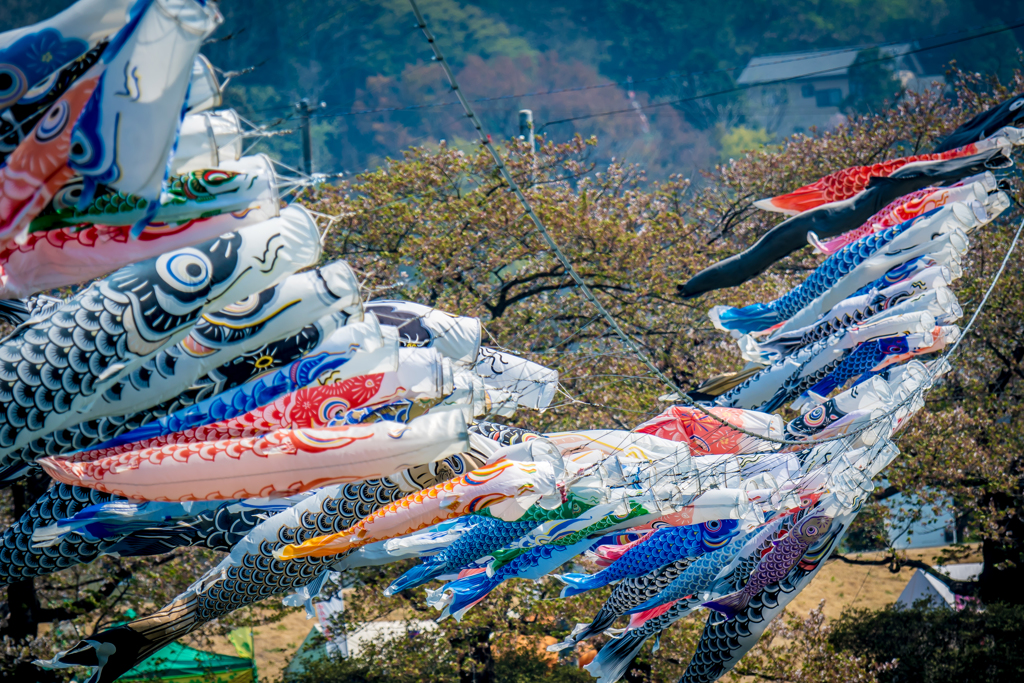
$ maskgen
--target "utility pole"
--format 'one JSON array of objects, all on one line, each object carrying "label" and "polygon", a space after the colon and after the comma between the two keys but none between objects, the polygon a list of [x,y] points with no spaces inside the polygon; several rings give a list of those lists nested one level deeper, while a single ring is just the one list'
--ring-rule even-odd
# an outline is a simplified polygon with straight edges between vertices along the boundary
[{"label": "utility pole", "polygon": [[528,109],[519,110],[519,131],[520,137],[528,143],[531,153],[535,153],[535,140],[533,118],[532,110]]},{"label": "utility pole", "polygon": [[311,149],[310,126],[310,115],[311,111],[308,99],[304,98],[295,104],[300,117],[300,130],[302,137],[303,169],[304,173],[308,176],[312,175],[312,162]]}]

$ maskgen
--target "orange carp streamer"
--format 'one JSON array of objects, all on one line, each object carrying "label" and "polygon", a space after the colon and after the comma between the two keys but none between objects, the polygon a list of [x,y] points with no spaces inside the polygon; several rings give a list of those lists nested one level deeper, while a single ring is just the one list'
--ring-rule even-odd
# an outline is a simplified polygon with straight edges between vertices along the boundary
[{"label": "orange carp streamer", "polygon": [[[678,442],[687,442],[697,455],[755,452],[770,449],[770,444],[739,432],[698,410],[683,406],[670,406],[663,413],[636,427],[635,431]],[[761,433],[774,438],[781,437],[783,424],[781,417],[736,408],[714,407],[708,411],[720,419],[747,430]]]},{"label": "orange carp streamer", "polygon": [[405,535],[447,520],[491,508],[495,515],[521,516],[534,500],[555,491],[554,471],[547,463],[509,461],[503,459],[454,479],[430,487],[387,505],[340,533],[314,537],[300,544],[288,544],[274,554],[278,559],[286,560],[304,557],[323,557],[335,555],[372,543]]}]

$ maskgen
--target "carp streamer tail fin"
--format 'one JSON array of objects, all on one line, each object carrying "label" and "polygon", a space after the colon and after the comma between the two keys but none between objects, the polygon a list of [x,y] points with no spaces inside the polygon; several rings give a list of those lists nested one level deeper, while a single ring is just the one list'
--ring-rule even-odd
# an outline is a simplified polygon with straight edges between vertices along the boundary
[{"label": "carp streamer tail fin", "polygon": [[602,607],[592,621],[588,624],[577,624],[571,633],[561,642],[548,646],[547,650],[554,652],[569,648],[573,648],[579,643],[594,635],[599,634],[612,625],[618,617],[612,610],[606,607]]},{"label": "carp streamer tail fin", "polygon": [[584,667],[593,676],[598,679],[598,683],[613,683],[622,677],[637,654],[643,646],[649,636],[640,634],[636,632],[628,632],[622,636],[607,643],[598,653],[592,662]]},{"label": "carp streamer tail fin", "polygon": [[94,671],[85,683],[111,683],[138,664],[175,640],[185,635],[201,624],[195,613],[195,601],[183,597],[149,616],[103,631],[81,641],[68,650],[59,653],[50,660],[36,662],[40,667],[55,669],[76,666],[94,667]]},{"label": "carp streamer tail fin", "polygon": [[560,594],[562,598],[573,596],[606,585],[596,578],[599,574],[565,574],[563,575],[557,575],[556,578],[566,584]]},{"label": "carp streamer tail fin", "polygon": [[726,618],[730,619],[734,617],[745,609],[750,600],[749,596],[743,592],[738,592],[720,598],[716,600],[704,603],[704,606],[723,614]]},{"label": "carp streamer tail fin", "polygon": [[31,314],[25,302],[18,299],[11,299],[9,300],[0,300],[0,320],[16,326],[21,324],[28,320]]},{"label": "carp streamer tail fin", "polygon": [[394,595],[408,589],[414,588],[424,584],[442,575],[445,569],[444,565],[436,562],[425,562],[407,571],[390,584],[383,594],[389,596]]},{"label": "carp streamer tail fin", "polygon": [[765,211],[782,213],[788,215],[795,215],[822,205],[828,202],[823,189],[811,185],[786,194],[753,202],[754,206]]}]

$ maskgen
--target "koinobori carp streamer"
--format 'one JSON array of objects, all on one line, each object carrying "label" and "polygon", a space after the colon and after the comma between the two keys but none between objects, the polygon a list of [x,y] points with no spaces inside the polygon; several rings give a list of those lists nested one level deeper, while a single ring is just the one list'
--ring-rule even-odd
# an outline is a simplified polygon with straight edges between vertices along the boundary
[{"label": "koinobori carp streamer", "polygon": [[[18,327],[0,343],[0,484],[10,484],[41,467],[56,481],[2,536],[0,583],[32,579],[110,555],[131,558],[193,545],[224,553],[222,560],[164,607],[86,638],[40,665],[93,667],[90,683],[110,683],[169,643],[229,613],[275,595],[309,607],[332,569],[420,560],[386,589],[388,595],[434,582],[425,601],[443,618],[461,619],[505,581],[560,580],[564,597],[611,585],[609,599],[552,650],[570,649],[600,633],[613,634],[586,669],[606,683],[620,679],[644,643],[695,610],[707,613],[706,626],[682,681],[713,681],[731,669],[833,553],[873,490],[873,481],[899,454],[892,439],[924,404],[924,394],[951,367],[944,354],[962,337],[957,282],[988,225],[1011,205],[998,176],[1021,141],[1019,96],[963,124],[928,153],[835,170],[755,205],[791,215],[747,249],[696,274],[678,289],[685,298],[743,283],[808,244],[825,256],[796,286],[746,306],[708,307],[711,323],[732,335],[747,366],[726,368],[694,389],[702,403],[682,405],[673,394],[632,425],[572,425],[559,432],[523,428],[525,411],[546,411],[562,391],[557,370],[484,340],[482,320],[411,301],[369,299],[345,262],[321,264],[323,216],[281,202],[288,186],[307,186],[313,178],[281,178],[268,157],[245,155],[245,121],[220,105],[222,84],[198,47],[222,20],[215,3],[196,0],[81,1],[48,21],[0,35],[0,74],[10,80],[0,102],[0,316]],[[597,571],[558,569],[580,556],[594,561]],[[45,292],[75,283],[85,286],[64,300]],[[147,98],[123,97],[137,84]]]}]

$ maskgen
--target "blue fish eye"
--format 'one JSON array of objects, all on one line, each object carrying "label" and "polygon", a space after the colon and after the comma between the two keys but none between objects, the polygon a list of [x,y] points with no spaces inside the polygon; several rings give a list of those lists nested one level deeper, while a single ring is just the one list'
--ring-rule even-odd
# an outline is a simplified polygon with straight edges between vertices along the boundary
[{"label": "blue fish eye", "polygon": [[36,139],[41,142],[47,142],[59,136],[64,130],[70,118],[70,105],[65,101],[59,101],[48,110],[42,119],[37,125],[35,132]]},{"label": "blue fish eye", "polygon": [[0,67],[0,107],[5,108],[18,101],[27,89],[27,79],[20,69],[10,64],[2,64]]},{"label": "blue fish eye", "polygon": [[212,266],[207,258],[201,253],[194,249],[182,249],[160,257],[157,262],[157,270],[163,280],[172,287],[181,292],[192,293],[200,290],[208,284],[212,270]]}]

